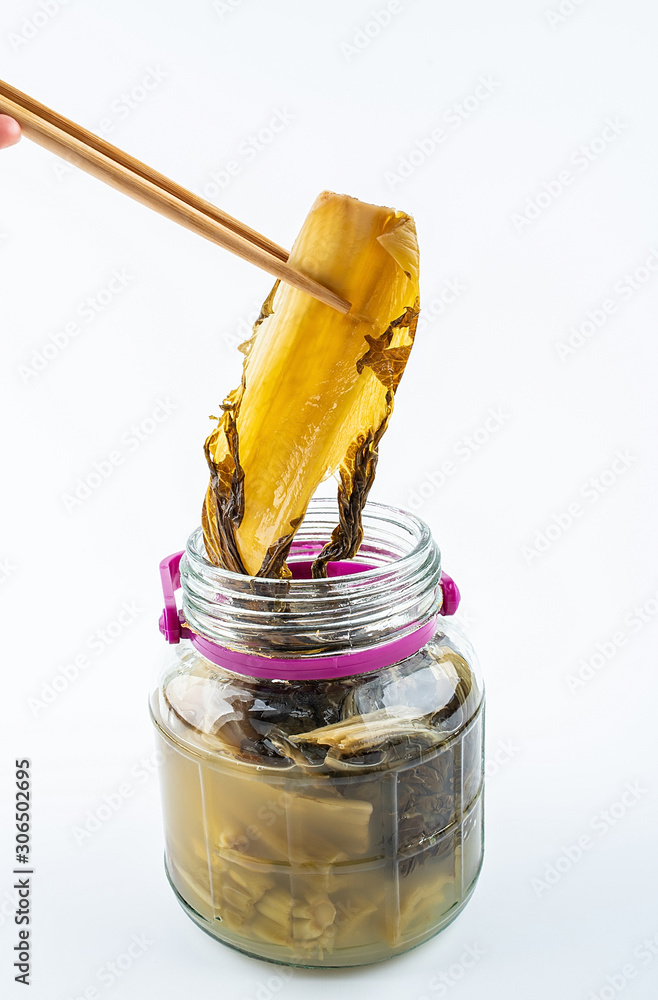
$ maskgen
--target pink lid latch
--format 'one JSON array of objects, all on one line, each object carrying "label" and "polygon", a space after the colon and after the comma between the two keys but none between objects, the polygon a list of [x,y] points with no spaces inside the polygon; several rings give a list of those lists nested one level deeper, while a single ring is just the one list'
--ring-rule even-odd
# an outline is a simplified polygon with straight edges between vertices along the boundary
[{"label": "pink lid latch", "polygon": [[175,591],[180,588],[180,562],[184,552],[180,551],[167,557],[160,562],[160,573],[164,598],[164,609],[159,620],[159,629],[169,644],[178,644],[181,638],[191,638],[192,632],[185,624],[183,616],[176,606]]}]

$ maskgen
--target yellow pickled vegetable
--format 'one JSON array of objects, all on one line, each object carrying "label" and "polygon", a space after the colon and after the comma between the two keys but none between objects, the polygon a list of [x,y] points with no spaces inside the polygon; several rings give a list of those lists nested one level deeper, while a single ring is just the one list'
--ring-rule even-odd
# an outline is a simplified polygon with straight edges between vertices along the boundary
[{"label": "yellow pickled vegetable", "polygon": [[289,285],[276,283],[264,305],[251,339],[242,348],[245,358],[241,385],[226,397],[221,418],[204,445],[211,474],[201,521],[209,560],[225,568],[250,575],[277,577],[290,575],[285,562],[295,532],[319,483],[331,475],[340,472],[339,499],[340,523],[314,565],[313,576],[324,576],[328,560],[354,556],[362,538],[361,513],[374,477],[379,441],[388,423],[395,393],[413,343],[418,314],[418,248],[413,218],[401,212],[360,202],[352,197],[325,192],[317,198],[292,249],[289,263],[351,301],[353,307],[346,316]]}]

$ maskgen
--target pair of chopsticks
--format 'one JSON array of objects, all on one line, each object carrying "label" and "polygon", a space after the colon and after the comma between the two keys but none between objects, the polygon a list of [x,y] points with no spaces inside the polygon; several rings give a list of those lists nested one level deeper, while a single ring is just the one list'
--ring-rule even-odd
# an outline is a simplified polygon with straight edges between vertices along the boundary
[{"label": "pair of chopsticks", "polygon": [[349,302],[288,264],[288,252],[265,237],[130,155],[55,112],[4,82],[0,80],[0,113],[8,114],[19,122],[24,133],[32,140],[154,210],[343,313],[349,312]]}]

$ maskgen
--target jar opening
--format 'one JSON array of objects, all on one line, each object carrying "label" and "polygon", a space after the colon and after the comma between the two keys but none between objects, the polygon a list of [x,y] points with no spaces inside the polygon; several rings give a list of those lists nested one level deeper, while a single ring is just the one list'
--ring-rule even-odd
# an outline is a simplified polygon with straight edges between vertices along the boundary
[{"label": "jar opening", "polygon": [[191,535],[179,567],[183,595],[182,612],[193,633],[235,652],[268,657],[311,657],[350,654],[405,638],[434,619],[442,602],[440,554],[427,526],[413,514],[369,501],[363,510],[363,542],[355,558],[329,563],[327,579],[312,579],[312,562],[331,534],[335,520],[335,506],[327,500],[313,500],[294,540],[288,559],[292,577],[280,579],[250,577],[225,570],[208,562],[200,527]]}]

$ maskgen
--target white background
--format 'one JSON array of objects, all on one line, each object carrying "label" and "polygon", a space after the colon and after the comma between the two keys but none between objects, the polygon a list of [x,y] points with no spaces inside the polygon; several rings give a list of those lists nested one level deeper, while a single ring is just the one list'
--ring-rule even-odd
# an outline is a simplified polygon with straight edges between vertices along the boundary
[{"label": "white background", "polygon": [[[247,959],[204,936],[179,909],[162,871],[162,832],[146,700],[165,649],[157,628],[159,558],[180,548],[198,521],[207,474],[201,446],[220,401],[240,378],[239,339],[271,287],[270,278],[25,141],[0,155],[0,242],[3,464],[1,541],[3,626],[0,884],[0,973],[3,995],[26,995],[13,981],[13,760],[31,757],[34,789],[33,986],[34,1000],[201,996],[252,1000],[345,997],[570,1000],[655,997],[658,961],[641,942],[658,934],[656,722],[656,310],[658,287],[656,6],[649,0],[460,0],[401,0],[379,31],[372,15],[386,3],[234,0],[230,3],[55,0],[8,1],[0,13],[1,77],[124,148],[288,247],[317,194],[326,187],[414,213],[421,246],[423,323],[384,442],[373,499],[413,507],[430,525],[464,596],[461,616],[480,653],[488,690],[486,859],[481,881],[465,912],[437,939],[383,966],[343,972],[290,971]],[[86,499],[67,508],[66,496],[117,449],[123,461]],[[79,845],[75,836],[108,795],[122,806]],[[126,952],[133,935],[146,935],[144,951],[113,981],[107,965]],[[270,143],[247,155],[249,141],[279,112],[290,120]],[[84,303],[106,289],[115,269],[127,283],[89,320]],[[126,601],[123,632],[105,647],[97,632],[111,627]],[[233,158],[240,168],[223,190],[213,178]],[[470,970],[460,960],[469,944],[485,953]]]}]

